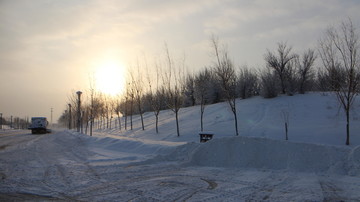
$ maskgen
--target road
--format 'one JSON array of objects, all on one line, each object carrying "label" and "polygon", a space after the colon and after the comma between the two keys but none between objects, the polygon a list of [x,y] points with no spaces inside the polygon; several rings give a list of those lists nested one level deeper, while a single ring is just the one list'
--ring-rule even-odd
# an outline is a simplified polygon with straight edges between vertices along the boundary
[{"label": "road", "polygon": [[4,133],[0,132],[0,201],[16,201],[20,200],[43,201],[65,200],[70,201],[202,201],[317,201],[358,201],[360,194],[359,190],[360,184],[358,177],[340,176],[335,177],[310,173],[297,173],[280,171],[219,168],[207,167],[188,167],[179,162],[138,163],[133,165],[105,164],[95,164],[88,160],[96,154],[81,136],[62,131],[44,135],[32,135],[26,131],[13,131]]}]

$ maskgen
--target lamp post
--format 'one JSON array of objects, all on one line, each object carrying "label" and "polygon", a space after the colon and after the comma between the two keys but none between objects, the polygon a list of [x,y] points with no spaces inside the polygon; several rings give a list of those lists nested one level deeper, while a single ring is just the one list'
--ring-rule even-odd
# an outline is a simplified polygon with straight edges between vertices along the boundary
[{"label": "lamp post", "polygon": [[81,91],[77,91],[76,93],[78,96],[77,116],[77,132],[80,132],[81,118],[81,98],[80,100],[82,92]]}]

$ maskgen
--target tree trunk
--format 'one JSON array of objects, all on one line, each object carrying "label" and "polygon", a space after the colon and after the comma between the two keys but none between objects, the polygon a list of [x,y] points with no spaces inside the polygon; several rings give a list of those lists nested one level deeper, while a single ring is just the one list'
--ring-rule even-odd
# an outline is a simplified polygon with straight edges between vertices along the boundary
[{"label": "tree trunk", "polygon": [[144,126],[143,113],[142,111],[140,98],[137,98],[138,100],[137,104],[138,106],[139,113],[141,118],[142,130],[145,130]]},{"label": "tree trunk", "polygon": [[133,121],[132,117],[133,113],[133,101],[131,101],[130,106],[130,127],[132,131],[133,129]]},{"label": "tree trunk", "polygon": [[93,119],[91,117],[90,124],[90,136],[92,136],[93,124]]},{"label": "tree trunk", "polygon": [[180,136],[179,125],[178,115],[178,111],[175,112],[176,119],[177,133],[178,138]]},{"label": "tree trunk", "polygon": [[239,136],[238,127],[237,121],[238,123],[237,118],[236,110],[235,109],[234,116],[235,128],[236,132],[236,136]]},{"label": "tree trunk", "polygon": [[158,114],[154,115],[156,116],[156,133],[158,134],[159,133],[158,128]]},{"label": "tree trunk", "polygon": [[121,132],[121,118],[118,112],[117,114],[118,118],[119,129]]},{"label": "tree trunk", "polygon": [[85,136],[87,133],[88,128],[89,124],[89,121],[86,122],[85,131]]},{"label": "tree trunk", "polygon": [[130,115],[130,129],[133,130],[133,119],[131,118],[133,118],[131,113]]},{"label": "tree trunk", "polygon": [[127,114],[125,117],[125,130],[127,130]]},{"label": "tree trunk", "polygon": [[281,82],[282,94],[286,94],[286,88],[284,79],[281,75],[280,81],[281,79]]},{"label": "tree trunk", "polygon": [[143,115],[141,111],[140,113],[141,120],[142,126],[142,130],[145,130],[144,125]]},{"label": "tree trunk", "polygon": [[236,136],[240,135],[239,134],[238,129],[238,123],[236,109],[236,98],[232,98],[232,100],[229,100],[229,104],[233,113],[234,117]]},{"label": "tree trunk", "polygon": [[201,104],[201,120],[200,118],[201,122],[201,133],[203,130],[203,120],[204,108],[204,104]]},{"label": "tree trunk", "polygon": [[106,117],[106,128],[109,129],[109,117]]},{"label": "tree trunk", "polygon": [[347,132],[346,137],[346,145],[350,145],[350,128],[349,124],[350,120],[350,112],[349,114],[350,108],[347,108],[346,111],[346,117],[347,121],[346,128],[346,134]]}]

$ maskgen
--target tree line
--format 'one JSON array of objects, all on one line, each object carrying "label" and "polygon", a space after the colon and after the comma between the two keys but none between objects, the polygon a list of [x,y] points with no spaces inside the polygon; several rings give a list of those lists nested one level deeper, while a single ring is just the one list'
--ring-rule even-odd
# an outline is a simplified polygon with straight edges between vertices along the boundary
[{"label": "tree line", "polygon": [[[185,58],[174,58],[165,44],[164,57],[150,66],[145,58],[137,61],[135,65],[130,68],[125,91],[117,97],[110,97],[95,90],[94,82],[90,82],[90,87],[81,107],[82,123],[86,134],[89,129],[91,135],[92,127],[103,128],[116,127],[120,130],[133,130],[133,125],[132,119],[134,114],[140,115],[142,130],[145,130],[143,112],[154,112],[156,133],[159,133],[158,122],[161,110],[169,109],[174,112],[176,123],[177,136],[181,135],[178,115],[182,107],[200,105],[200,130],[203,131],[203,116],[207,105],[225,101],[228,103],[234,117],[234,125],[235,135],[239,135],[238,128],[236,99],[246,99],[253,96],[261,96],[265,98],[273,98],[281,94],[286,95],[303,94],[310,91],[335,92],[340,104],[346,115],[346,145],[350,144],[349,136],[350,132],[350,111],[356,97],[360,90],[359,84],[360,80],[359,45],[358,39],[359,35],[350,19],[337,26],[328,28],[319,40],[317,49],[307,49],[300,53],[294,52],[292,47],[285,42],[278,42],[275,50],[266,50],[264,57],[266,68],[252,68],[245,66],[236,66],[230,56],[229,52],[224,44],[220,43],[216,36],[211,36],[210,43],[212,50],[212,63],[199,71],[190,73],[185,68]],[[73,106],[73,114],[69,107],[60,117],[59,122],[70,127],[75,126],[77,99],[74,92],[69,98],[69,105]],[[111,126],[113,119],[116,119],[115,126]],[[316,67],[316,60],[320,61]]]},{"label": "tree line", "polygon": [[15,129],[27,129],[29,127],[30,123],[29,117],[27,117],[23,118],[10,116],[11,117],[2,117],[1,115],[0,120],[0,129],[6,129],[4,128]]}]

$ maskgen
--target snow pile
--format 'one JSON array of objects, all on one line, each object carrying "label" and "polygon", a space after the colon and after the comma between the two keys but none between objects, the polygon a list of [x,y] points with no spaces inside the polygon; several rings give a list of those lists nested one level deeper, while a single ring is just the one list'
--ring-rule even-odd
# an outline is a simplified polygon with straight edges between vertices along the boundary
[{"label": "snow pile", "polygon": [[73,132],[72,134],[82,137],[88,148],[92,152],[92,156],[90,157],[89,162],[105,165],[106,164],[127,164],[146,160],[155,156],[159,153],[167,153],[175,147],[179,145],[186,144],[184,143],[162,141],[158,141],[135,138],[122,137],[103,133],[101,134],[97,133],[96,136],[91,137],[87,136],[77,133]]},{"label": "snow pile", "polygon": [[260,138],[232,137],[213,140],[203,144],[194,151],[187,164],[193,166],[226,167],[256,168],[259,169],[273,169],[278,170],[285,169],[290,171],[311,172],[316,172],[340,174],[360,175],[360,146],[353,148],[341,147],[325,145],[321,145],[302,143],[298,143]]},{"label": "snow pile", "polygon": [[226,137],[211,140],[205,143],[196,143],[194,142],[186,143],[146,140],[135,138],[128,138],[109,135],[102,137],[90,137],[78,134],[86,141],[87,146],[93,153],[88,161],[96,165],[105,165],[114,164],[121,165],[146,164],[157,163],[167,161],[180,163],[186,166],[199,166],[212,167],[235,168],[265,169],[276,170],[285,170],[295,172],[309,172],[360,176],[360,146],[354,147],[336,146],[293,142],[289,141],[252,137]]}]

